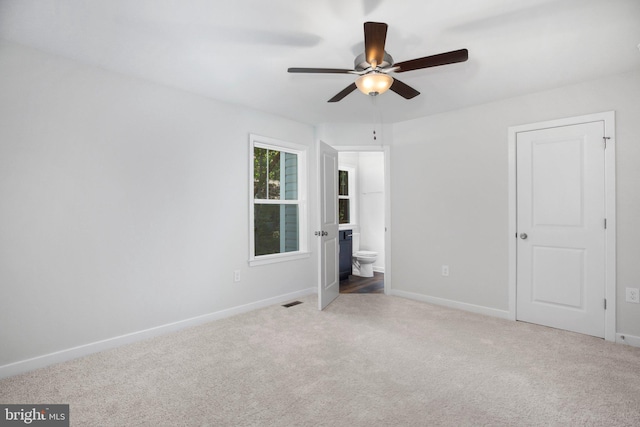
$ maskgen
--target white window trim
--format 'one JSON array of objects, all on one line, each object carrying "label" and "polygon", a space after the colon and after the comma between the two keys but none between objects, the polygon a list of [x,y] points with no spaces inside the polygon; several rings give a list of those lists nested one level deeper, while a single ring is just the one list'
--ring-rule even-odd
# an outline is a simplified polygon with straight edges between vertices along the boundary
[{"label": "white window trim", "polygon": [[339,229],[350,229],[358,225],[357,218],[357,195],[356,190],[357,186],[356,179],[356,168],[348,166],[339,166],[339,171],[347,171],[349,178],[348,188],[349,196],[338,196],[339,199],[348,199],[349,201],[350,213],[349,211],[350,218],[350,222],[348,223],[339,224]]},{"label": "white window trim", "polygon": [[[302,145],[253,134],[250,134],[249,167],[249,266],[255,266],[306,258],[310,256],[308,249],[308,230],[307,195],[308,191],[307,180],[308,169],[307,158],[307,147]],[[254,215],[254,147],[294,153],[298,156],[298,201],[280,200],[267,201],[264,203],[283,204],[298,204],[299,234],[299,250],[290,252],[274,254],[255,256]]]}]

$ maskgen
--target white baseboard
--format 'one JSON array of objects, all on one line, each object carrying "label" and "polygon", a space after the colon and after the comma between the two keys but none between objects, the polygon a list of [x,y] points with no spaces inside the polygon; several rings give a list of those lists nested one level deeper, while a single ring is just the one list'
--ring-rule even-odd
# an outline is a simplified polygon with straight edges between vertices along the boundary
[{"label": "white baseboard", "polygon": [[373,271],[376,272],[385,273],[385,269],[384,267],[374,266],[373,267]]},{"label": "white baseboard", "polygon": [[616,337],[615,341],[616,343],[625,344],[636,347],[640,347],[640,337],[621,333],[616,333]]},{"label": "white baseboard", "polygon": [[461,310],[494,317],[503,318],[501,319],[511,320],[510,313],[506,310],[502,310],[481,306],[446,299],[419,294],[398,290],[391,289],[390,295],[392,295],[419,301]]},{"label": "white baseboard", "polygon": [[0,379],[12,376],[95,353],[172,332],[239,314],[298,298],[317,293],[316,287],[294,292],[207,314],[119,336],[71,348],[0,366]]}]

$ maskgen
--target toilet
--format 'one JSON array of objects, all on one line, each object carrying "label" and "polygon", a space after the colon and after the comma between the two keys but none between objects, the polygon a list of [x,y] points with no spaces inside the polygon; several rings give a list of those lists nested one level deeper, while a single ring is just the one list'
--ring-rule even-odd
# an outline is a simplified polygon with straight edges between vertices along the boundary
[{"label": "toilet", "polygon": [[352,255],[353,275],[361,277],[373,277],[373,265],[377,258],[378,253],[373,251],[360,250],[359,239],[360,241],[360,233],[352,233]]}]

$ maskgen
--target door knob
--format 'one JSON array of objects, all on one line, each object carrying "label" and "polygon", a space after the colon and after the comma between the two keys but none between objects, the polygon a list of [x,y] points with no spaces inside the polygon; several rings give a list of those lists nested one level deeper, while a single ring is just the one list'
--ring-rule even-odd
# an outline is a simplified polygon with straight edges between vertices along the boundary
[{"label": "door knob", "polygon": [[521,233],[520,236],[520,238],[524,240],[528,238],[528,235],[525,233]]}]

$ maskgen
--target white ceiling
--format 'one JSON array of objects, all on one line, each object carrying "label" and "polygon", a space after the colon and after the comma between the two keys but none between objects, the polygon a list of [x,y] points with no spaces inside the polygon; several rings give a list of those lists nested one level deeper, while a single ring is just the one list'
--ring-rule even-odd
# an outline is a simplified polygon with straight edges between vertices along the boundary
[{"label": "white ceiling", "polygon": [[[304,123],[343,122],[395,122],[619,73],[640,69],[640,0],[320,0],[312,1],[272,0],[0,0],[0,38],[37,48],[100,67],[201,94],[208,97],[278,114]],[[287,73],[287,67],[352,68],[355,56],[363,51],[363,23],[367,21],[387,22],[389,26],[386,50],[398,62],[462,48],[470,50],[468,62],[395,75],[422,93],[409,101],[390,91],[375,98],[354,92],[338,103],[325,102],[355,80],[353,75],[304,75]]]}]

